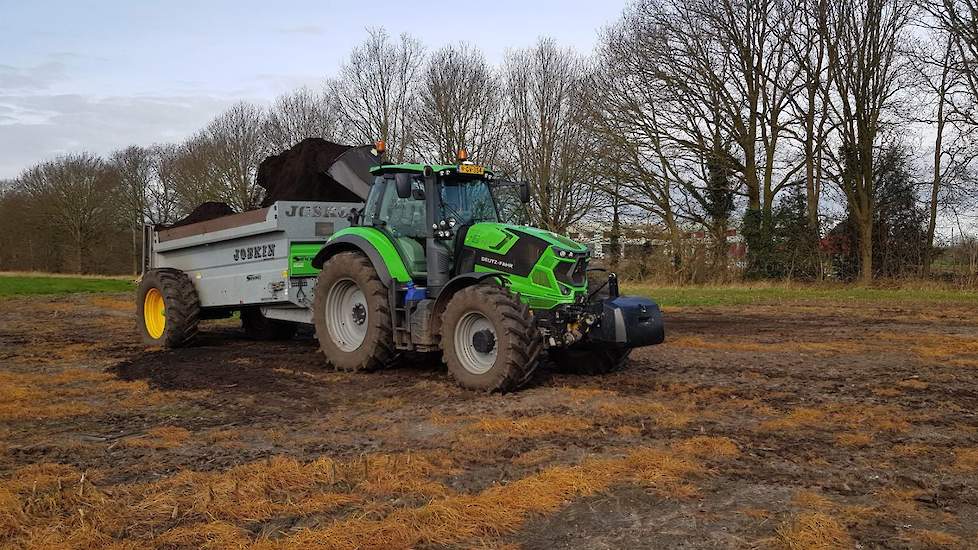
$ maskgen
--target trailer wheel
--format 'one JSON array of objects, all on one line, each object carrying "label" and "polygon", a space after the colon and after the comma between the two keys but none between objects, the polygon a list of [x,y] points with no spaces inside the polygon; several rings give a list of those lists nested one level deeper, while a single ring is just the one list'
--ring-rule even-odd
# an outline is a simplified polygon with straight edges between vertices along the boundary
[{"label": "trailer wheel", "polygon": [[287,340],[292,338],[295,334],[298,327],[296,323],[277,319],[272,319],[265,316],[259,307],[248,307],[241,310],[240,315],[244,331],[247,337],[256,340]]},{"label": "trailer wheel", "polygon": [[156,269],[145,272],[137,289],[137,312],[136,317],[137,329],[145,343],[171,348],[180,347],[189,343],[197,333],[200,316],[200,303],[191,279],[183,272],[175,269]]},{"label": "trailer wheel", "polygon": [[594,375],[607,374],[622,369],[627,363],[631,348],[618,348],[606,346],[591,348],[584,347],[560,348],[549,349],[549,356],[557,371],[568,373]]},{"label": "trailer wheel", "polygon": [[382,367],[391,361],[394,355],[393,344],[393,332],[387,291],[369,260],[360,254],[352,252],[343,252],[331,257],[323,267],[317,281],[313,311],[316,336],[329,363],[342,370],[368,370]]},{"label": "trailer wheel", "polygon": [[485,391],[509,391],[517,388],[527,381],[537,366],[543,343],[527,306],[508,290],[500,286],[489,284],[478,284],[461,290],[452,297],[443,313],[441,343],[444,361],[450,373],[460,385],[466,388]]}]

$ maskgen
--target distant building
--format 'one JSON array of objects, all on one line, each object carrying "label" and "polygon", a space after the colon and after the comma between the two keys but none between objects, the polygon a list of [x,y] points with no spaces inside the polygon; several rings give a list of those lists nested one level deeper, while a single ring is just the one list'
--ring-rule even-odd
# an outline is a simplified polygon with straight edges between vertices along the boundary
[{"label": "distant building", "polygon": [[[671,246],[671,240],[667,230],[657,224],[620,224],[620,253],[622,258],[632,258]],[[569,237],[588,246],[594,258],[604,258],[611,253],[612,228],[610,223],[582,222],[571,227],[568,231]],[[746,255],[746,242],[736,229],[727,229],[726,236],[729,247],[728,256],[735,261],[741,261]],[[706,246],[711,239],[707,231],[699,230],[690,230],[683,233],[684,241],[695,246]]]}]

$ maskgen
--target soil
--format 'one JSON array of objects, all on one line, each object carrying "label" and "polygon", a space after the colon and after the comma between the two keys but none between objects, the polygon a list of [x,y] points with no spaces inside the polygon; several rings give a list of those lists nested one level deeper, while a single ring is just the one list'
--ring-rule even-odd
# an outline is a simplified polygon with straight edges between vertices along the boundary
[{"label": "soil", "polygon": [[206,221],[228,215],[234,214],[236,212],[224,202],[211,202],[205,202],[196,207],[192,212],[185,217],[169,225],[159,224],[156,229],[166,229]]},{"label": "soil", "polygon": [[[450,495],[480,495],[531,477],[651,447],[698,465],[680,486],[629,477],[611,478],[593,490],[581,489],[554,507],[536,509],[524,502],[525,515],[516,523],[420,547],[625,548],[704,548],[811,547],[798,541],[835,540],[827,546],[877,548],[976,547],[978,534],[978,320],[968,304],[866,303],[800,303],[745,307],[666,309],[667,344],[636,351],[625,370],[604,376],[564,375],[554,364],[543,367],[524,390],[501,395],[464,391],[452,383],[437,357],[405,357],[394,367],[370,373],[337,373],[327,365],[308,329],[289,342],[249,341],[233,320],[206,322],[194,347],[168,351],[144,348],[136,339],[129,295],[76,295],[66,298],[23,298],[0,301],[0,381],[8,391],[41,392],[43,399],[8,396],[20,408],[0,409],[0,487],[41,462],[67,464],[105,492],[168,479],[182,471],[218,472],[284,455],[306,464],[324,457],[349,461],[376,453],[415,453],[448,461],[451,467],[429,478]],[[308,527],[314,529],[346,518],[379,517],[441,497],[375,497],[364,491],[364,501],[328,514],[278,518],[237,526],[285,540]],[[173,444],[145,445],[162,426],[187,435]],[[176,505],[156,529],[153,535],[179,524]]]},{"label": "soil", "polygon": [[336,159],[352,147],[331,142],[321,138],[307,138],[282,153],[268,157],[259,165],[257,173],[257,184],[267,190],[261,206],[266,207],[279,200],[290,200],[336,202],[359,202],[363,200],[334,180],[326,172]]}]

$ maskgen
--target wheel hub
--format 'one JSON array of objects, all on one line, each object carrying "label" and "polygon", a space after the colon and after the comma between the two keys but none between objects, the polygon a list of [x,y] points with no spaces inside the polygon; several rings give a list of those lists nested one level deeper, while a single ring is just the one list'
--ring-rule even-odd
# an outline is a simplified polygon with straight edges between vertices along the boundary
[{"label": "wheel hub", "polygon": [[491,353],[494,349],[496,344],[495,335],[490,329],[483,329],[474,333],[472,339],[473,348],[478,352],[484,354]]},{"label": "wheel hub", "polygon": [[357,325],[363,325],[366,320],[367,314],[366,309],[362,303],[356,303],[352,309],[352,316],[353,322]]}]

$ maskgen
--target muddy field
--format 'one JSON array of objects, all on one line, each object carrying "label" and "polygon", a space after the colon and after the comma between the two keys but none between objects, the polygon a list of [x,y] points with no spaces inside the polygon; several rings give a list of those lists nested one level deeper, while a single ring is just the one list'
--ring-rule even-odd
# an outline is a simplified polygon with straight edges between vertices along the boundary
[{"label": "muddy field", "polygon": [[568,376],[547,365],[524,391],[485,396],[456,388],[436,361],[413,357],[386,371],[350,374],[330,371],[309,335],[289,343],[250,342],[232,322],[209,323],[196,347],[168,352],[144,349],[135,339],[129,295],[100,295],[0,300],[0,547],[259,548],[963,548],[978,547],[978,322],[973,305],[948,303],[794,303],[786,305],[666,309],[668,344],[636,353],[628,370],[606,377]]}]

